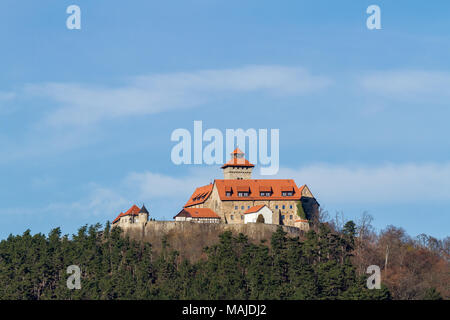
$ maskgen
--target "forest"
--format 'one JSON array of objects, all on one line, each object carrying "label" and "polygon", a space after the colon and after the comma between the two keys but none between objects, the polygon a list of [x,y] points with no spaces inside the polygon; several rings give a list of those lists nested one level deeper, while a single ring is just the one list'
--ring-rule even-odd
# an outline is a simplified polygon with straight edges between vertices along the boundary
[{"label": "forest", "polygon": [[[58,227],[46,235],[40,233],[34,235],[28,230],[21,235],[11,236],[0,242],[0,299],[5,300],[25,299],[29,300],[70,299],[108,300],[113,299],[203,299],[207,300],[230,299],[244,300],[248,299],[315,300],[334,299],[359,300],[422,299],[449,299],[449,239],[439,240],[423,235],[412,240],[402,229],[390,226],[378,234],[373,231],[370,218],[366,214],[359,224],[349,221],[342,225],[332,222],[317,222],[301,239],[288,237],[281,228],[274,232],[270,241],[253,244],[242,234],[234,235],[230,232],[221,233],[217,243],[203,249],[203,258],[193,263],[183,258],[163,239],[161,252],[153,252],[151,243],[131,240],[118,228],[111,229],[108,222],[103,229],[100,224],[82,227],[73,236],[63,235]],[[381,267],[381,289],[368,289],[365,284],[369,275],[365,273],[367,266],[375,264]],[[81,270],[81,289],[68,290],[66,268],[71,265],[78,265]]]}]

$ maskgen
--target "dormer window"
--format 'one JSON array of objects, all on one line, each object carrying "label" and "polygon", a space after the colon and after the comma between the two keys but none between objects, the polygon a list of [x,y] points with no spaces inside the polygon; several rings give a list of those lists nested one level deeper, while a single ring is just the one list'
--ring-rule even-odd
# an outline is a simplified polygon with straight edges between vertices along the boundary
[{"label": "dormer window", "polygon": [[272,190],[271,186],[260,186],[259,188],[260,196],[263,197],[270,197],[272,194]]},{"label": "dormer window", "polygon": [[225,192],[227,197],[231,197],[233,192],[232,193],[232,189],[231,186],[226,186],[225,188]]},{"label": "dormer window", "polygon": [[293,196],[294,192],[294,190],[292,186],[282,186],[281,189],[281,193],[283,197],[286,196]]},{"label": "dormer window", "polygon": [[239,186],[237,187],[238,197],[248,197],[250,193],[250,188],[247,186]]},{"label": "dormer window", "polygon": [[226,192],[226,196],[229,197],[231,197],[232,193],[233,192]]}]

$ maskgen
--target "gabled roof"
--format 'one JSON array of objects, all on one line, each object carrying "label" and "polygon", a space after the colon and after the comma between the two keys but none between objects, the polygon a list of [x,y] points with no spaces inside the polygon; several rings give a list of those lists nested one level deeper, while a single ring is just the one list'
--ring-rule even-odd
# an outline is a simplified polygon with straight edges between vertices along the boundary
[{"label": "gabled roof", "polygon": [[141,209],[134,204],[133,206],[124,213],[122,212],[113,220],[113,224],[119,221],[121,217],[129,215],[137,216]]},{"label": "gabled roof", "polygon": [[114,224],[115,223],[122,217],[124,213],[122,211],[113,221],[112,223]]},{"label": "gabled roof", "polygon": [[300,195],[301,194],[306,185],[302,185],[304,186],[299,187],[298,192],[299,190]]},{"label": "gabled roof", "polygon": [[213,184],[208,184],[210,185],[203,186],[196,189],[187,202],[184,207],[187,207],[203,203],[207,200],[212,191],[213,187]]},{"label": "gabled roof", "polygon": [[220,219],[220,217],[212,210],[208,208],[184,208],[173,218],[179,217],[183,217],[202,218],[215,218]]},{"label": "gabled roof", "polygon": [[267,205],[263,204],[261,205],[259,205],[251,207],[251,208],[244,212],[244,214],[256,213],[257,212],[261,210],[261,209]]},{"label": "gabled roof", "polygon": [[[293,179],[245,179],[241,180],[231,179],[217,179],[215,182],[221,201],[234,200],[300,200],[301,194]],[[246,197],[238,197],[238,191],[244,189],[250,189],[250,194]],[[266,192],[261,190],[272,190],[269,196],[260,196],[260,192]],[[293,196],[282,196],[282,191],[293,191]],[[231,189],[231,196],[226,196],[226,191]]]},{"label": "gabled roof", "polygon": [[299,192],[303,197],[307,197],[314,198],[314,197],[312,193],[306,184],[304,185],[299,188]]},{"label": "gabled roof", "polygon": [[134,204],[133,206],[124,213],[124,215],[138,215],[138,214],[140,210],[140,208]]}]

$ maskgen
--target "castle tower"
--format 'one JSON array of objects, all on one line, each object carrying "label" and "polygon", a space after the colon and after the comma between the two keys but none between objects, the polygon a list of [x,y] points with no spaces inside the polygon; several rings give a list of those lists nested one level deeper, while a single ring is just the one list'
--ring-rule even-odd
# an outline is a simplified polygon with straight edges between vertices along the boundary
[{"label": "castle tower", "polygon": [[251,176],[254,165],[250,163],[247,159],[244,158],[244,153],[237,147],[231,154],[231,160],[225,163],[222,167],[224,175],[224,179],[236,179],[240,180],[247,179],[251,179]]},{"label": "castle tower", "polygon": [[146,205],[143,205],[138,214],[138,219],[139,223],[145,224],[148,220],[149,216],[149,213],[145,206]]}]

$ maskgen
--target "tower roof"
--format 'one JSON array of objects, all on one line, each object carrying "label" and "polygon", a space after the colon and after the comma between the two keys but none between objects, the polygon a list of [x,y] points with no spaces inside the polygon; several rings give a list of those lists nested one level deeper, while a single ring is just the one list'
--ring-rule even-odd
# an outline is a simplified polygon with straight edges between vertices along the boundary
[{"label": "tower roof", "polygon": [[230,155],[233,157],[220,168],[224,169],[228,167],[254,167],[254,165],[244,158],[244,152],[243,152],[238,148],[236,148]]},{"label": "tower roof", "polygon": [[144,204],[143,205],[141,209],[140,209],[139,213],[144,213],[148,214],[149,213]]},{"label": "tower roof", "polygon": [[243,158],[233,158],[231,159],[221,167],[223,169],[227,167],[254,167],[254,164],[250,163],[247,159]]}]

